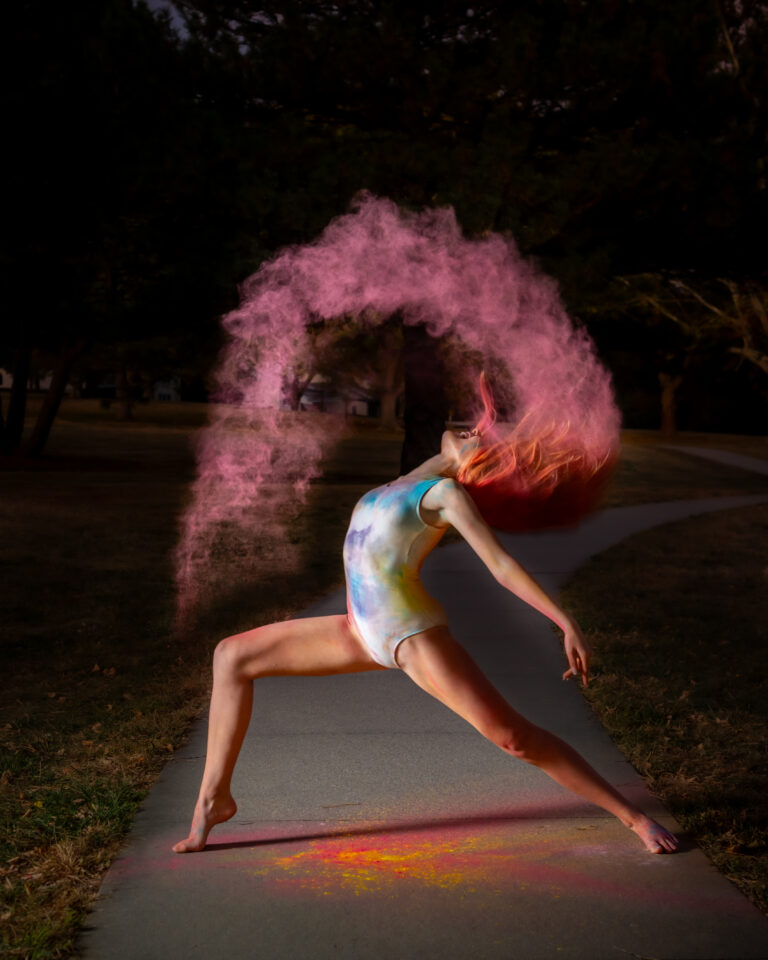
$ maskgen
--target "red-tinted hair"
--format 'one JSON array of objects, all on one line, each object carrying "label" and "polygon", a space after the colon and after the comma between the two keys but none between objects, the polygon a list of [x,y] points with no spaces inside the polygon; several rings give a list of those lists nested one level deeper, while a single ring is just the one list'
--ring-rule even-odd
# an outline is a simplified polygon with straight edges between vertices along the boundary
[{"label": "red-tinted hair", "polygon": [[596,508],[617,462],[617,444],[599,452],[587,451],[569,422],[538,427],[529,415],[503,436],[495,425],[496,417],[492,397],[482,376],[481,390],[485,411],[476,428],[484,440],[466,457],[456,477],[476,504],[481,514],[489,525],[506,531],[522,531],[574,524]]}]

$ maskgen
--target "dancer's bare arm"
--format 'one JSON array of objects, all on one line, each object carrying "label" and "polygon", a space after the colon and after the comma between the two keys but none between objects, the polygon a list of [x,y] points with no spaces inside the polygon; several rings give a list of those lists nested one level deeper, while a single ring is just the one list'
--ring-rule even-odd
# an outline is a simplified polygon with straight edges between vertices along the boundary
[{"label": "dancer's bare arm", "polygon": [[564,677],[580,675],[585,685],[588,681],[588,673],[591,651],[577,624],[518,562],[504,550],[495,533],[486,523],[472,500],[457,481],[448,479],[436,485],[424,496],[423,505],[437,513],[441,523],[452,525],[462,536],[500,584],[553,621],[564,633],[565,650],[570,666]]}]

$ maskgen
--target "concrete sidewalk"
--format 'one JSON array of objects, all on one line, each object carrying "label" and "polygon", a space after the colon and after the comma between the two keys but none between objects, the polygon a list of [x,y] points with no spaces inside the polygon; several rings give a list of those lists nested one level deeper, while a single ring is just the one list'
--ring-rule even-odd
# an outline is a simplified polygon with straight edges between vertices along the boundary
[{"label": "concrete sidewalk", "polygon": [[730,451],[712,448],[670,444],[661,444],[658,449],[668,449],[715,461],[724,464],[768,476],[768,460],[748,456]]},{"label": "concrete sidewalk", "polygon": [[[768,922],[685,836],[678,854],[653,856],[614,818],[570,795],[538,770],[511,760],[397,671],[328,678],[277,678],[258,681],[253,719],[232,787],[240,809],[235,819],[215,830],[204,853],[176,857],[169,848],[186,833],[203,767],[205,722],[195,725],[188,745],[171,760],[137,817],[125,851],[110,870],[79,944],[85,960],[164,960],[168,958],[408,960],[497,960],[619,960],[629,957],[675,960],[754,960],[768,957]],[[670,829],[679,829],[599,725],[574,684],[560,680],[566,666],[560,645],[547,621],[502,590],[464,543],[437,550],[425,565],[424,582],[447,608],[454,632],[511,702],[524,714],[570,741],[604,776]],[[767,500],[752,496],[624,508],[603,512],[573,531],[504,538],[508,548],[547,588],[556,589],[586,559],[636,531],[684,517]],[[345,600],[340,592],[304,614],[342,613]]]}]

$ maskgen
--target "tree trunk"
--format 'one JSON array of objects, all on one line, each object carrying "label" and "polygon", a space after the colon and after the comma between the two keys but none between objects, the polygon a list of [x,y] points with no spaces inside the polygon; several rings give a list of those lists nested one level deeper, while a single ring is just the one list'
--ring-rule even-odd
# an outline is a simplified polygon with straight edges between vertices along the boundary
[{"label": "tree trunk", "polygon": [[405,407],[404,412],[405,434],[401,458],[401,473],[407,473],[425,460],[439,452],[441,439],[447,417],[447,401],[444,389],[444,371],[437,340],[430,336],[423,325],[414,326],[405,324],[403,332],[405,389]]},{"label": "tree trunk", "polygon": [[384,359],[385,363],[380,394],[381,414],[381,427],[391,431],[398,427],[397,414],[397,402],[403,391],[402,386],[402,377],[403,349],[401,335],[401,327],[398,327],[396,337],[390,329],[389,335],[385,340],[383,346],[385,350]]},{"label": "tree trunk", "polygon": [[313,368],[308,376],[306,376],[302,379],[298,374],[294,374],[287,384],[287,398],[290,410],[295,411],[299,411],[302,396],[310,384],[317,370]]},{"label": "tree trunk", "polygon": [[9,408],[2,436],[2,452],[8,454],[14,453],[21,446],[26,409],[27,391],[31,352],[26,346],[20,346],[15,352],[12,374],[13,378],[10,397]]},{"label": "tree trunk", "polygon": [[398,425],[397,414],[397,403],[402,391],[398,386],[393,388],[383,390],[380,396],[381,412],[381,427],[390,430],[396,429]]},{"label": "tree trunk", "polygon": [[287,401],[290,410],[295,411],[299,410],[300,394],[298,390],[298,384],[295,378],[293,378],[286,383],[285,392],[284,396]]},{"label": "tree trunk", "polygon": [[23,451],[26,456],[37,457],[41,455],[47,441],[69,378],[72,367],[76,361],[85,351],[89,345],[90,341],[84,338],[71,347],[63,348],[53,375],[50,387],[47,391],[31,436]]},{"label": "tree trunk", "polygon": [[125,364],[121,364],[116,376],[116,400],[118,404],[118,414],[117,419],[120,421],[125,421],[133,419],[132,409],[133,407],[133,400],[130,394],[130,390],[128,374]]},{"label": "tree trunk", "polygon": [[658,378],[661,388],[661,432],[663,436],[668,437],[674,436],[677,432],[676,415],[676,392],[682,382],[682,375],[672,375],[659,371]]}]

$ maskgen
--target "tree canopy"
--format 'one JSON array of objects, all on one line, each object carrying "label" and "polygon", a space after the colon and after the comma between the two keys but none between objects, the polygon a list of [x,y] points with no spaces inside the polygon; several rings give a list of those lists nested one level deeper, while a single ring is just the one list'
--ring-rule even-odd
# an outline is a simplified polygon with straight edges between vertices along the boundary
[{"label": "tree canopy", "polygon": [[[617,4],[614,0],[525,0],[517,4],[361,0],[352,4],[295,0],[177,0],[175,7],[186,28],[175,28],[169,17],[130,0],[88,0],[73,8],[40,0],[11,6],[3,42],[3,105],[12,137],[6,236],[2,254],[8,320],[0,337],[0,364],[15,365],[22,380],[33,347],[57,355],[63,378],[92,343],[137,343],[181,335],[209,342],[219,315],[237,300],[237,284],[280,246],[310,241],[363,188],[411,207],[451,204],[467,232],[505,231],[559,279],[569,307],[587,320],[600,343],[614,344],[616,320],[601,309],[612,277],[670,271],[765,288],[762,249],[755,243],[766,217],[766,113],[764,81],[768,8],[754,0],[680,0]],[[4,449],[19,444],[20,395],[5,419]]]}]

